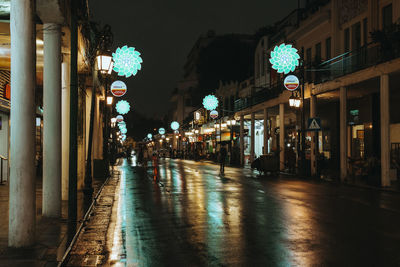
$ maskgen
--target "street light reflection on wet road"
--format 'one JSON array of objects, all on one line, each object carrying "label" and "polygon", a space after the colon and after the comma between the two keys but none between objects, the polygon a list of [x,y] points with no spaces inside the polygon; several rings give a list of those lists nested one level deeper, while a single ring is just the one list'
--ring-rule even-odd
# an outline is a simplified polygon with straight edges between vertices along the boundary
[{"label": "street light reflection on wet road", "polygon": [[114,233],[114,244],[110,258],[113,265],[132,266],[210,266],[218,265],[262,266],[363,265],[389,265],[400,262],[398,253],[390,253],[400,248],[400,231],[392,224],[399,225],[400,217],[399,196],[383,195],[379,192],[330,184],[310,182],[276,177],[257,179],[250,169],[228,168],[224,177],[218,175],[218,166],[207,163],[181,160],[162,159],[145,167],[136,166],[132,160],[127,161],[120,167],[121,175],[118,202],[117,221]]}]

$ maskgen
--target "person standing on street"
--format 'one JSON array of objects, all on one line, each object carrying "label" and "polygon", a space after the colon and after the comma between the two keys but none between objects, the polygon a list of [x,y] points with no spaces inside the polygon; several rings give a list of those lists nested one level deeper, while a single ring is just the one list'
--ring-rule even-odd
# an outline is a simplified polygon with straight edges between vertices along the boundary
[{"label": "person standing on street", "polygon": [[220,173],[223,174],[224,174],[225,158],[226,160],[227,151],[225,147],[221,145],[220,154]]}]

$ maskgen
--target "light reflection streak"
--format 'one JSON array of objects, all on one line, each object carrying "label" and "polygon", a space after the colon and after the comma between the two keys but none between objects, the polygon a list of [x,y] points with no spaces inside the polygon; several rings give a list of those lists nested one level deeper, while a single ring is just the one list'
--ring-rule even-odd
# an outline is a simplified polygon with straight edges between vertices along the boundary
[{"label": "light reflection streak", "polygon": [[117,211],[117,216],[116,223],[113,235],[113,244],[112,249],[110,256],[110,260],[116,262],[113,266],[125,266],[126,260],[126,216],[126,172],[123,168],[119,168],[120,170],[120,176],[119,191],[117,199],[118,206]]}]

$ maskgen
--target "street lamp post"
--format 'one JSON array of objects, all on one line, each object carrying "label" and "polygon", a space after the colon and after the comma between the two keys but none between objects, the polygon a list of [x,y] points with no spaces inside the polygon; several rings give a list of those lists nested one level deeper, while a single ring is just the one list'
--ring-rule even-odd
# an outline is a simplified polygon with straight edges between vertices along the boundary
[{"label": "street lamp post", "polygon": [[100,51],[96,58],[99,75],[102,79],[104,81],[105,93],[104,119],[103,140],[103,158],[107,167],[105,175],[108,177],[109,175],[109,141],[108,143],[110,132],[110,108],[113,102],[113,97],[109,95],[108,89],[109,83],[109,77],[112,73],[113,63],[112,59],[111,52],[106,50],[102,50],[104,51]]}]

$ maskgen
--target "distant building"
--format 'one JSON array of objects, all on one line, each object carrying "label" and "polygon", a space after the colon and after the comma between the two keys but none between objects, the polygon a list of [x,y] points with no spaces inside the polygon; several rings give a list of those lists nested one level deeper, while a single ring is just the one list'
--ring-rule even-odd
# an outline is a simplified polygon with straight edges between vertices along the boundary
[{"label": "distant building", "polygon": [[183,78],[178,84],[170,99],[172,108],[171,112],[172,118],[170,119],[183,123],[186,118],[197,108],[201,106],[201,102],[204,96],[214,91],[218,86],[220,81],[224,82],[231,81],[242,81],[252,74],[253,70],[253,59],[255,40],[253,35],[237,34],[216,35],[214,31],[209,31],[207,34],[200,36],[188,55],[186,63],[184,66],[184,73]]}]

